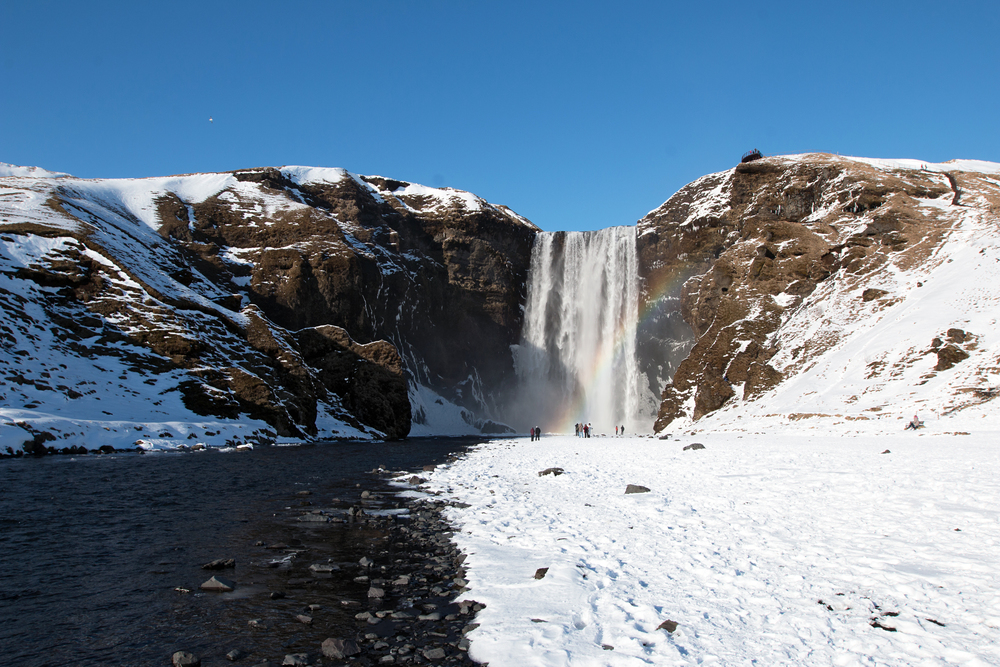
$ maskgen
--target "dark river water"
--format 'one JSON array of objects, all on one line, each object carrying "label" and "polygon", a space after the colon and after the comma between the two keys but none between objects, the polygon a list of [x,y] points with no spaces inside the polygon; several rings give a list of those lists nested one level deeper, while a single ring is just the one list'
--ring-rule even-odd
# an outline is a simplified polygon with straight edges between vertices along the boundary
[{"label": "dark river water", "polygon": [[[392,510],[400,501],[387,494],[378,502],[360,500],[363,491],[387,492],[384,477],[370,472],[381,465],[395,471],[420,471],[423,465],[439,463],[482,439],[414,439],[401,443],[334,443],[302,447],[266,447],[247,452],[216,452],[66,456],[0,460],[0,665],[169,665],[172,652],[183,649],[201,657],[204,664],[232,664],[223,658],[233,647],[280,664],[284,653],[315,649],[338,626],[350,626],[369,585],[355,583],[349,567],[387,537],[377,526],[304,523],[296,519],[312,509],[343,510],[363,502],[370,511]],[[201,592],[198,586],[215,573],[240,582],[235,592],[225,594]],[[316,562],[341,563],[346,571],[318,579],[306,568]],[[324,621],[311,627],[294,620],[307,601],[321,606],[314,613]],[[236,558],[237,568],[214,573],[201,569],[202,564],[221,558]],[[277,542],[287,544],[295,554],[272,548]],[[262,619],[257,628],[247,629],[250,619]],[[270,598],[274,590],[288,594],[280,600]]]}]

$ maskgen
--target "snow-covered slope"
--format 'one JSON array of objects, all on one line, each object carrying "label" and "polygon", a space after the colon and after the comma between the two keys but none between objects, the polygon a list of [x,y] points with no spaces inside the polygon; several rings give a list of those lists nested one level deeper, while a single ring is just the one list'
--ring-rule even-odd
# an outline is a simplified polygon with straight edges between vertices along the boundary
[{"label": "snow-covered slope", "polygon": [[[37,168],[1,164],[0,169],[0,379],[0,452],[19,449],[26,440],[32,448],[167,447],[204,442],[215,445],[279,439],[404,436],[410,427],[407,387],[416,398],[424,391],[459,392],[438,400],[464,415],[465,432],[476,432],[483,423],[483,403],[468,409],[453,405],[470,370],[454,382],[428,347],[447,345],[447,332],[436,341],[428,291],[439,291],[441,300],[459,302],[449,291],[475,291],[482,280],[466,256],[463,267],[454,268],[448,248],[476,246],[463,227],[494,228],[501,239],[522,231],[519,243],[528,247],[535,228],[514,213],[457,190],[428,188],[376,177],[365,179],[341,169],[294,167],[141,179],[86,180]],[[405,356],[405,364],[387,343],[356,345],[349,335],[368,341],[390,338]],[[441,411],[423,410],[421,429],[434,431],[427,418]],[[467,396],[483,396],[480,387],[465,387]],[[348,329],[344,335],[322,327],[333,324]],[[450,278],[465,283],[449,289]]]},{"label": "snow-covered slope", "polygon": [[682,263],[689,272],[683,286],[683,315],[696,333],[693,349],[666,390],[657,429],[779,429],[791,422],[800,430],[802,420],[818,429],[850,432],[862,421],[875,421],[883,431],[901,430],[916,412],[929,428],[961,431],[995,422],[1000,404],[989,403],[1000,391],[1000,340],[995,331],[1000,305],[1000,165],[970,160],[936,164],[905,160],[872,160],[823,155],[767,158],[697,180],[639,223],[647,254],[659,262],[648,274],[659,279]]}]

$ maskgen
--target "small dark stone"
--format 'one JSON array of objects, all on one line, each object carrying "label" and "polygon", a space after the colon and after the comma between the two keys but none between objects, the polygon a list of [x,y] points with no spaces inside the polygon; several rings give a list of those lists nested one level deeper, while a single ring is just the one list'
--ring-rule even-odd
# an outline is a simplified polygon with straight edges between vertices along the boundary
[{"label": "small dark stone", "polygon": [[336,659],[342,659],[359,654],[361,650],[355,641],[350,639],[328,638],[322,642],[322,651],[324,656]]},{"label": "small dark stone", "polygon": [[424,656],[427,660],[440,660],[445,658],[446,654],[443,648],[439,648],[424,649],[422,652]]},{"label": "small dark stone", "polygon": [[554,467],[553,468],[549,468],[539,472],[537,476],[543,476],[551,474],[554,476],[558,476],[564,473],[564,471],[562,468]]},{"label": "small dark stone", "polygon": [[246,656],[246,653],[239,649],[235,649],[230,651],[226,654],[226,658],[230,661],[237,661],[241,659]]},{"label": "small dark stone", "polygon": [[273,600],[277,600],[286,598],[285,597],[285,593],[280,591],[275,591],[270,593],[269,597]]},{"label": "small dark stone", "polygon": [[171,661],[172,667],[200,667],[201,663],[200,659],[188,652],[184,651],[177,651],[172,656]]},{"label": "small dark stone", "polygon": [[538,568],[535,573],[534,576],[535,579],[540,579],[544,578],[549,568]]},{"label": "small dark stone", "polygon": [[880,454],[889,454],[891,453],[890,450],[887,449],[885,450]]},{"label": "small dark stone", "polygon": [[664,629],[669,633],[673,633],[677,629],[678,625],[677,623],[671,620],[664,620],[656,629]]},{"label": "small dark stone", "polygon": [[236,562],[234,558],[227,559],[218,559],[202,565],[202,569],[209,570],[219,570],[231,568],[235,568]]},{"label": "small dark stone", "polygon": [[606,644],[602,644],[602,649],[608,651],[613,651],[614,649],[615,648],[611,645]]},{"label": "small dark stone", "polygon": [[704,445],[700,443],[693,443],[684,447],[683,446],[683,451],[694,450],[701,450],[706,449]]},{"label": "small dark stone", "polygon": [[625,494],[630,494],[645,493],[650,492],[650,489],[644,486],[638,485],[628,484],[625,491]]}]

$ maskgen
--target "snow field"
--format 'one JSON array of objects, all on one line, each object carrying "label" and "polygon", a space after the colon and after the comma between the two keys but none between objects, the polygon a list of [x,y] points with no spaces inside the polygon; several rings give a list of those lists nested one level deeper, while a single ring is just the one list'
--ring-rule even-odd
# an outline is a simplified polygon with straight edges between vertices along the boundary
[{"label": "snow field", "polygon": [[[457,530],[453,539],[467,556],[468,598],[487,604],[470,636],[470,656],[495,666],[744,665],[1000,665],[1000,596],[996,572],[1000,535],[1000,462],[994,433],[968,437],[899,435],[855,438],[807,435],[707,435],[681,439],[545,437],[539,444],[522,439],[496,441],[478,446],[457,462],[429,473],[428,489],[469,507],[448,510]],[[650,493],[624,495],[627,483],[647,486]],[[679,624],[673,634],[657,627],[667,619]],[[537,475],[549,467],[563,467],[563,476]],[[702,441],[706,450],[682,451],[682,445]],[[533,578],[537,568],[550,568],[542,579]]]}]

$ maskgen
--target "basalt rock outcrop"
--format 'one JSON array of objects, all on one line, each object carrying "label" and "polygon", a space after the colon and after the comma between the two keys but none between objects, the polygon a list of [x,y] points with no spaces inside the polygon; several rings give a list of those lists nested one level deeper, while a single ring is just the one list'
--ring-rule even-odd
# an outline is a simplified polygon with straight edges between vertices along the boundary
[{"label": "basalt rock outcrop", "polygon": [[[0,284],[3,401],[27,410],[13,440],[36,432],[35,422],[63,421],[54,431],[61,444],[87,444],[85,417],[99,416],[116,448],[138,436],[154,439],[171,430],[162,423],[203,417],[232,422],[186,433],[190,439],[265,440],[275,437],[406,437],[411,427],[410,395],[421,386],[464,408],[467,422],[491,425],[492,410],[514,378],[510,346],[517,339],[531,245],[537,227],[510,211],[458,190],[427,188],[379,177],[360,177],[338,169],[266,168],[155,179],[90,180],[8,166],[0,174]],[[242,438],[229,426],[247,421]]]},{"label": "basalt rock outcrop", "polygon": [[[759,159],[694,181],[638,222],[638,248],[646,308],[655,311],[660,300],[672,295],[680,304],[679,312],[691,334],[671,381],[665,386],[655,429],[659,431],[678,418],[699,419],[732,401],[756,398],[809,365],[844,337],[840,326],[793,337],[786,332],[806,321],[801,308],[810,307],[816,318],[822,318],[824,299],[855,299],[858,320],[894,303],[892,292],[874,284],[886,272],[905,272],[927,263],[972,205],[995,213],[997,189],[987,176],[962,169],[942,171],[819,154]],[[948,368],[968,356],[964,349],[937,341],[938,369]],[[772,363],[780,349],[782,364]]]}]

